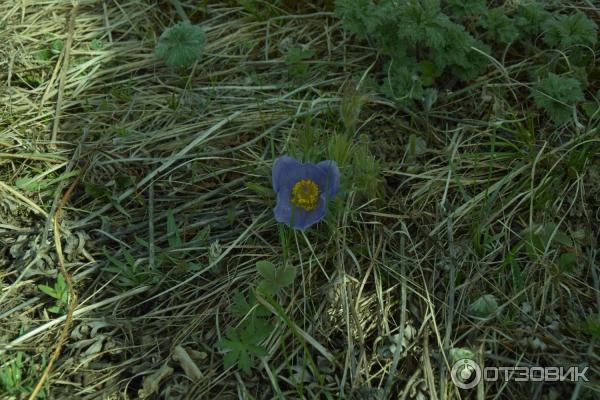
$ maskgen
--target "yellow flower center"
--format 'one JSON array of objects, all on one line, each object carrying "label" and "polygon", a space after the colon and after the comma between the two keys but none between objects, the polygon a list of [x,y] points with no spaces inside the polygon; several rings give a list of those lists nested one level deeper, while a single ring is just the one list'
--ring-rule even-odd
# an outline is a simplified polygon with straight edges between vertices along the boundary
[{"label": "yellow flower center", "polygon": [[292,197],[291,201],[294,205],[307,211],[312,211],[316,209],[319,196],[319,189],[317,184],[313,181],[309,179],[304,179],[299,181],[293,186],[292,191]]}]

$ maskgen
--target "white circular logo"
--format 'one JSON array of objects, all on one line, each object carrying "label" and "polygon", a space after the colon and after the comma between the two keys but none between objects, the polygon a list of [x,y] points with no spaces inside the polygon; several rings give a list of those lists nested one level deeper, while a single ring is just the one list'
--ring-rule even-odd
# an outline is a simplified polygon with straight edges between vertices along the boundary
[{"label": "white circular logo", "polygon": [[461,359],[455,362],[451,370],[451,377],[454,384],[458,387],[462,389],[470,389],[476,386],[480,382],[481,378],[481,369],[478,364],[474,361],[469,359]]}]

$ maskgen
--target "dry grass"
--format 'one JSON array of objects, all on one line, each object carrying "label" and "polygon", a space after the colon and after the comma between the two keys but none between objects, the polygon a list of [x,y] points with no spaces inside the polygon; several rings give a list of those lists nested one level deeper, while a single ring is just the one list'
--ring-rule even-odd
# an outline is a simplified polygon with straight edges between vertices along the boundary
[{"label": "dry grass", "polygon": [[[184,11],[208,33],[204,57],[186,75],[170,71],[153,57],[156,37],[179,17],[169,2],[137,1],[107,2],[46,0],[0,3],[0,217],[0,369],[6,373],[20,364],[21,377],[13,392],[0,393],[7,400],[28,395],[40,380],[67,319],[66,308],[58,315],[47,311],[56,301],[39,290],[38,285],[54,286],[62,257],[78,296],[67,338],[41,394],[47,398],[117,399],[136,398],[357,398],[447,399],[466,398],[594,398],[600,390],[596,382],[549,384],[512,382],[481,385],[473,392],[461,392],[450,381],[450,349],[469,348],[485,365],[591,365],[587,377],[598,378],[597,339],[586,324],[600,309],[597,248],[600,171],[598,128],[593,125],[555,132],[537,117],[532,127],[512,96],[481,99],[483,90],[502,83],[511,66],[491,72],[484,81],[426,113],[406,110],[369,91],[368,71],[377,70],[376,54],[343,33],[340,21],[327,11],[276,9],[264,20],[231,3],[183,2]],[[355,178],[357,167],[348,160],[344,169],[343,195],[326,221],[305,233],[284,231],[285,243],[271,213],[270,166],[277,155],[305,151],[302,141],[310,141],[312,155],[327,158],[336,134],[347,134],[355,153],[367,148],[380,161],[382,198],[367,195]],[[259,259],[280,263],[284,257],[299,271],[291,288],[278,297],[280,309],[259,298],[272,313],[273,330],[264,343],[269,355],[256,361],[250,374],[223,366],[223,356],[216,344],[232,323],[232,292],[250,293],[258,280],[255,264]],[[526,227],[552,223],[554,237],[568,236],[570,244],[549,240],[542,252],[527,254]],[[487,321],[469,316],[469,305],[483,294],[492,294],[499,300],[499,314]],[[304,76],[285,63],[286,48],[302,44],[315,51]],[[411,133],[425,139],[427,147],[416,156],[407,151]],[[173,215],[183,246],[170,247],[169,215]],[[561,270],[558,261],[566,251],[577,254],[576,264]],[[343,125],[338,111],[346,106],[357,119]],[[63,208],[60,202],[77,175],[80,180]],[[126,271],[115,275],[113,259],[126,265]],[[50,59],[40,60],[35,54],[48,48]],[[349,89],[358,86],[363,96],[357,100]],[[54,40],[61,39],[62,49],[52,52]],[[190,242],[201,231],[206,238]]]}]

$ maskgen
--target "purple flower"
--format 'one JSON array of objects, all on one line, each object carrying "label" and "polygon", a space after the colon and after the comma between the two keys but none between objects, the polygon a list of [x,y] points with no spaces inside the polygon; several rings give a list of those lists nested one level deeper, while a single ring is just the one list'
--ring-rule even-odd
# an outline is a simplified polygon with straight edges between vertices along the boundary
[{"label": "purple flower", "polygon": [[276,220],[293,228],[303,230],[323,219],[326,212],[326,203],[334,197],[339,190],[340,180],[340,173],[336,162],[332,160],[321,161],[317,164],[311,163],[301,163],[289,156],[283,156],[275,160],[272,170],[273,187],[277,195],[277,202],[274,212]]}]

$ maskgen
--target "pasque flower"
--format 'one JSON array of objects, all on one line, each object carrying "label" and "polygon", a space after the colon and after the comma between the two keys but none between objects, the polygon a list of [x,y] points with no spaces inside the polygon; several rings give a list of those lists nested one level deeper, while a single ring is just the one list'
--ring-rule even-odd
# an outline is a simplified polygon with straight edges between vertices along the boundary
[{"label": "pasque flower", "polygon": [[293,228],[303,230],[323,219],[326,213],[326,204],[339,192],[340,178],[340,173],[336,162],[332,160],[327,160],[316,163],[301,163],[289,156],[283,156],[275,160],[272,170],[273,187],[277,195],[277,201],[274,213],[276,220]]}]

